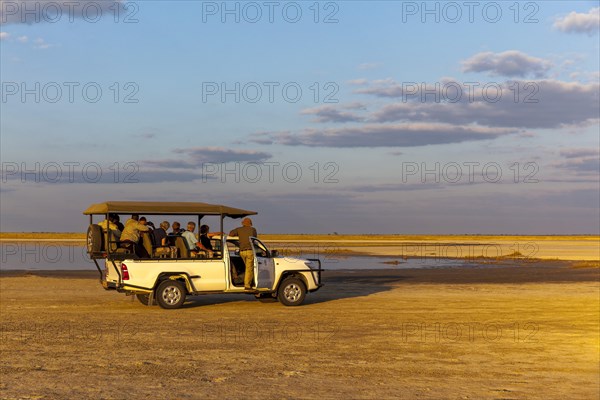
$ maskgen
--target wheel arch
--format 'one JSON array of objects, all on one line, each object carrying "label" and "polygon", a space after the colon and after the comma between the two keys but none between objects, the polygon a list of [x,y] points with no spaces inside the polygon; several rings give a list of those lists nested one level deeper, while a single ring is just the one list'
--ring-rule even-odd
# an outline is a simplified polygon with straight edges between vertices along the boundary
[{"label": "wheel arch", "polygon": [[177,280],[183,282],[185,286],[188,295],[196,291],[191,279],[190,275],[186,272],[163,272],[158,275],[156,280],[153,286],[153,290],[156,290],[161,283],[166,280]]},{"label": "wheel arch", "polygon": [[303,271],[293,270],[286,270],[281,273],[275,289],[276,293],[279,290],[280,286],[285,279],[289,277],[293,277],[298,278],[301,280],[304,285],[306,290],[308,291],[308,286],[309,288],[308,282],[305,276],[301,272]]}]

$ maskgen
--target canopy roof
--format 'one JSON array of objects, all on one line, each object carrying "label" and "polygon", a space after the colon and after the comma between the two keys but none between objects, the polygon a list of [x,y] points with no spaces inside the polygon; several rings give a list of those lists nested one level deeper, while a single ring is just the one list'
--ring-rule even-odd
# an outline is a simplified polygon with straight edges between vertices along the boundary
[{"label": "canopy roof", "polygon": [[85,215],[92,215],[112,213],[123,214],[171,215],[222,215],[233,218],[239,218],[257,214],[256,212],[227,206],[196,202],[148,202],[126,201],[111,201],[103,203],[94,204],[87,208],[83,213]]}]

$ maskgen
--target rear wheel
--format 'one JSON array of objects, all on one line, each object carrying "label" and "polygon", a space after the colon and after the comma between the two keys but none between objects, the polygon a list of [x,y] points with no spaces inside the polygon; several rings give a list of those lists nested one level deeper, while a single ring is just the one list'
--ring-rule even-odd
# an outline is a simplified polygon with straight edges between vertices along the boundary
[{"label": "rear wheel", "polygon": [[184,285],[182,282],[175,280],[167,279],[161,283],[158,287],[156,291],[156,299],[158,303],[162,308],[169,309],[175,309],[181,307],[185,301],[186,295],[186,290]]},{"label": "rear wheel", "polygon": [[278,294],[277,299],[283,304],[287,306],[297,306],[301,304],[304,300],[306,293],[306,288],[302,280],[298,278],[294,277],[286,277],[280,285],[278,290]]}]

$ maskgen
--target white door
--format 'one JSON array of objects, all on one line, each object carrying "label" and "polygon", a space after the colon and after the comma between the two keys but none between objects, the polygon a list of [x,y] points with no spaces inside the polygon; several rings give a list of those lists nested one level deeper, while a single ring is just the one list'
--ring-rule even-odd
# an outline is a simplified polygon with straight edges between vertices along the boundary
[{"label": "white door", "polygon": [[251,238],[253,245],[253,249],[255,257],[255,281],[257,289],[269,289],[273,288],[275,275],[274,260],[269,257],[269,252],[262,242],[255,238]]},{"label": "white door", "polygon": [[195,286],[198,291],[221,291],[227,289],[227,281],[225,263],[225,259],[218,259],[212,260],[204,260],[192,261],[195,275],[201,277],[193,280]]}]

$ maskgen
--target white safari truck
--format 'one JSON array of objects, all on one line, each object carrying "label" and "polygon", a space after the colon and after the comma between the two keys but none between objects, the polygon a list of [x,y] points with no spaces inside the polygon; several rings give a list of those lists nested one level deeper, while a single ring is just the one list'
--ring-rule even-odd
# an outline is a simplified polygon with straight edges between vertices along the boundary
[{"label": "white safari truck", "polygon": [[202,253],[197,254],[189,249],[184,239],[177,235],[167,235],[168,249],[153,242],[153,235],[146,233],[141,235],[139,244],[121,242],[110,228],[105,230],[97,223],[117,214],[123,222],[133,214],[149,217],[178,219],[185,225],[189,218],[197,218],[197,228],[205,216],[216,216],[220,222],[220,232],[224,232],[223,222],[226,217],[236,219],[256,214],[256,212],[226,206],[194,202],[120,202],[95,203],[83,212],[90,217],[87,235],[87,252],[99,271],[101,283],[106,290],[113,290],[135,296],[145,305],[157,304],[166,309],[180,308],[188,296],[223,293],[253,294],[261,302],[278,301],[287,306],[298,306],[304,301],[306,293],[316,291],[323,285],[321,279],[321,262],[317,259],[302,259],[279,256],[276,250],[270,250],[257,238],[251,238],[255,255],[254,260],[254,288],[250,291],[244,289],[243,279],[245,267],[239,253],[238,238],[225,235],[211,237],[213,250],[211,254]]}]

